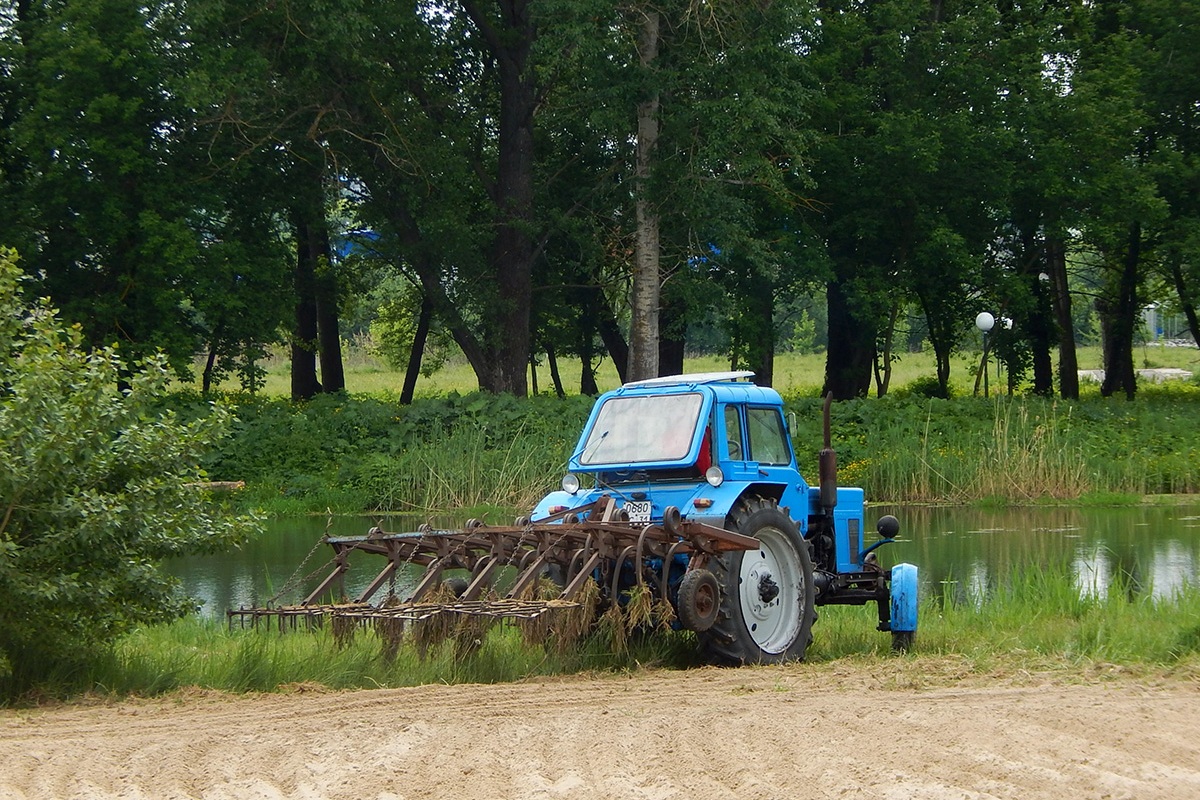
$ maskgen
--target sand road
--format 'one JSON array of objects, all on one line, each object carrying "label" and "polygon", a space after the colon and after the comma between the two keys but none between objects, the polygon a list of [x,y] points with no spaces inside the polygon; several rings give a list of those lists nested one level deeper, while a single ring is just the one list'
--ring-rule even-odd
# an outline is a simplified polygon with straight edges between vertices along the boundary
[{"label": "sand road", "polygon": [[336,800],[524,798],[1067,798],[1200,799],[1200,682],[1193,678],[1052,675],[923,679],[911,673],[879,677],[879,669],[835,663],[764,668],[652,671],[630,676],[576,677],[506,685],[431,686],[408,689],[332,692],[297,687],[292,693],[244,696],[189,691],[171,697],[0,711],[0,799],[275,799]]}]

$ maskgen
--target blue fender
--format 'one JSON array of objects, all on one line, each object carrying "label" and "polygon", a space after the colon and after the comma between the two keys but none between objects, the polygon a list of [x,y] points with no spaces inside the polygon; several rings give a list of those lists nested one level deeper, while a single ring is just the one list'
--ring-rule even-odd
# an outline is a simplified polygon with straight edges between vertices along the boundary
[{"label": "blue fender", "polygon": [[899,632],[916,632],[918,623],[918,568],[912,564],[902,563],[894,566],[891,571],[891,584],[890,588],[891,602],[891,630]]}]

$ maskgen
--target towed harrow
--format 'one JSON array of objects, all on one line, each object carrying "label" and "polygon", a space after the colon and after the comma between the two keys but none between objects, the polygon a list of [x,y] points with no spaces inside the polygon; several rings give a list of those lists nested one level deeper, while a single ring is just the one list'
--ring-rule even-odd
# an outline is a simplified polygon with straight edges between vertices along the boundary
[{"label": "towed harrow", "polygon": [[[708,559],[728,552],[757,549],[758,539],[706,524],[682,519],[677,509],[668,508],[660,523],[633,523],[612,497],[604,495],[587,505],[558,512],[535,521],[520,517],[512,526],[493,526],[471,519],[463,530],[436,530],[426,525],[416,532],[392,533],[375,526],[360,536],[324,536],[324,540],[334,551],[332,570],[300,604],[233,609],[227,612],[230,621],[252,626],[273,621],[282,629],[302,621],[314,625],[326,617],[362,623],[384,621],[417,623],[442,615],[533,621],[554,610],[582,607],[586,603],[604,606],[622,602],[640,586],[658,603],[671,605],[681,583],[700,583]],[[386,564],[355,600],[335,603],[321,602],[342,584],[350,568],[350,555],[356,552],[384,557]],[[695,629],[715,614],[717,596],[700,590],[688,610],[680,614],[681,625]],[[403,599],[395,591],[396,576],[413,567],[424,568],[414,589]],[[581,600],[589,580],[600,590],[596,596]],[[385,586],[389,588],[380,603],[371,602]]]}]

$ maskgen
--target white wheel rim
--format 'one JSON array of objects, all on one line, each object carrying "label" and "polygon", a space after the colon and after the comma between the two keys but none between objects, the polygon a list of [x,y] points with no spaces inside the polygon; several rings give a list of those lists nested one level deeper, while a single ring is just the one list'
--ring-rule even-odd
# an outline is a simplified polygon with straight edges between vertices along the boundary
[{"label": "white wheel rim", "polygon": [[[756,532],[761,544],[758,550],[743,552],[739,584],[739,597],[743,620],[748,633],[762,651],[771,654],[783,653],[794,643],[799,631],[803,610],[801,606],[803,578],[799,555],[787,535],[777,528],[764,528]],[[767,576],[779,587],[779,594],[770,602],[763,602],[759,587]]]}]

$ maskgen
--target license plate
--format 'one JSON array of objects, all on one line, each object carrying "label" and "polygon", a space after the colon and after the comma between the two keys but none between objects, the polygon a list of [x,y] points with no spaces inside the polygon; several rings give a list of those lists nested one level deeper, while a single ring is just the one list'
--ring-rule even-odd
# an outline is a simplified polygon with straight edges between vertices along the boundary
[{"label": "license plate", "polygon": [[641,523],[649,522],[651,518],[651,511],[652,505],[650,501],[629,501],[624,504],[623,508],[629,517],[629,521]]}]

